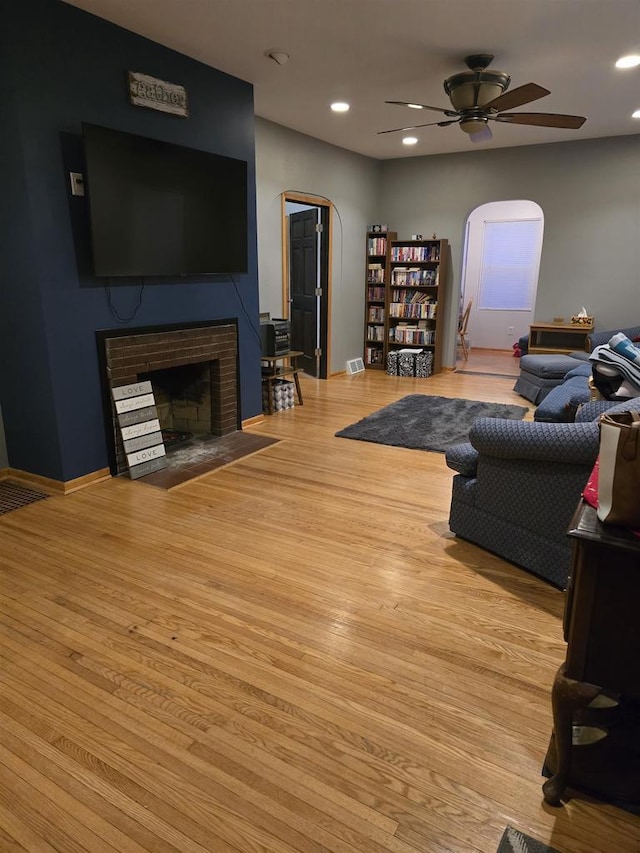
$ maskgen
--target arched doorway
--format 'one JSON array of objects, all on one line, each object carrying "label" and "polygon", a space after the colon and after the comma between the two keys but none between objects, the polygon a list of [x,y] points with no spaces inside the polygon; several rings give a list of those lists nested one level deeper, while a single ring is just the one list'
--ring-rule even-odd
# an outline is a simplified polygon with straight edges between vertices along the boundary
[{"label": "arched doorway", "polygon": [[544,218],[542,209],[537,203],[527,200],[488,202],[473,210],[467,219],[461,283],[461,309],[472,299],[468,337],[473,349],[510,350],[519,337],[528,333],[530,325],[533,321],[543,236]]}]

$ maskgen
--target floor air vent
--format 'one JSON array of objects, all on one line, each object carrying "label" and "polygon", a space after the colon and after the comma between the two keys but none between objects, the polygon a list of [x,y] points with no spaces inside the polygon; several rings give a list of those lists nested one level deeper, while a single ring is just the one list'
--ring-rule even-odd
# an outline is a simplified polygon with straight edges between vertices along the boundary
[{"label": "floor air vent", "polygon": [[361,372],[365,370],[364,362],[362,358],[356,358],[347,361],[346,365],[348,374],[353,374]]},{"label": "floor air vent", "polygon": [[39,491],[34,489],[28,488],[10,480],[3,480],[0,484],[0,515],[4,514],[36,501],[48,498],[48,494]]}]

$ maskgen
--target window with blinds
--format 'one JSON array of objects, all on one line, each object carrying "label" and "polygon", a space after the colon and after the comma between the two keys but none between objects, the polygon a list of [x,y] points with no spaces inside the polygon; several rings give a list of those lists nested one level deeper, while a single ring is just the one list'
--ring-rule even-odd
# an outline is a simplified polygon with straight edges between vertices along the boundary
[{"label": "window with blinds", "polygon": [[478,298],[478,310],[491,310],[532,311],[535,297],[539,270],[543,228],[541,219],[484,221],[483,245]]}]

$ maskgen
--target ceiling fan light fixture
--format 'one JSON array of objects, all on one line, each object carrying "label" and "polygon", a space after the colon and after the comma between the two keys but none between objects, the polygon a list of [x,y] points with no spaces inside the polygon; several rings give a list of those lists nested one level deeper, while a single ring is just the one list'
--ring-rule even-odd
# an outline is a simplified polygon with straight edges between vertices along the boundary
[{"label": "ceiling fan light fixture", "polygon": [[640,109],[636,110],[632,113],[632,118],[636,119],[640,119]]},{"label": "ceiling fan light fixture", "polygon": [[342,112],[346,112],[350,109],[350,105],[345,102],[333,102],[330,106],[331,110],[338,113]]},{"label": "ceiling fan light fixture", "polygon": [[[446,119],[386,130],[378,133],[404,132],[434,126],[445,127],[457,123],[473,143],[490,141],[493,137],[490,122],[500,122],[540,127],[579,130],[586,121],[586,117],[556,113],[532,112],[510,112],[515,108],[531,103],[550,94],[548,89],[532,82],[521,85],[507,92],[511,79],[508,74],[487,68],[495,57],[491,54],[473,54],[465,57],[464,62],[469,70],[455,74],[444,80],[444,89],[450,100],[452,109],[404,101],[386,101],[386,103],[412,108],[431,110],[446,115]],[[415,144],[416,138],[404,138],[404,144]]]},{"label": "ceiling fan light fixture", "polygon": [[418,138],[414,136],[407,136],[402,139],[403,144],[409,146],[417,144],[418,140]]},{"label": "ceiling fan light fixture", "polygon": [[464,118],[460,121],[459,125],[464,132],[468,134],[475,134],[483,130],[487,125],[487,119],[480,117],[471,117],[469,118]]},{"label": "ceiling fan light fixture", "polygon": [[504,72],[488,70],[460,72],[444,80],[444,88],[455,110],[462,110],[485,106],[499,96],[508,88],[510,81],[510,76]]}]

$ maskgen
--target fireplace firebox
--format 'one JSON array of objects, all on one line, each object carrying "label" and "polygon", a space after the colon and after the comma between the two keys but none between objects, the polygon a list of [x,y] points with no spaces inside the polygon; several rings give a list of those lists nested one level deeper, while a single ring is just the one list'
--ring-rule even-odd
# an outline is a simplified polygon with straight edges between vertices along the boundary
[{"label": "fireplace firebox", "polygon": [[170,432],[226,435],[241,429],[238,354],[237,318],[180,325],[96,331],[101,369],[106,431],[111,473],[115,475],[128,471],[111,392],[112,388],[145,380],[151,380],[162,428]]}]

